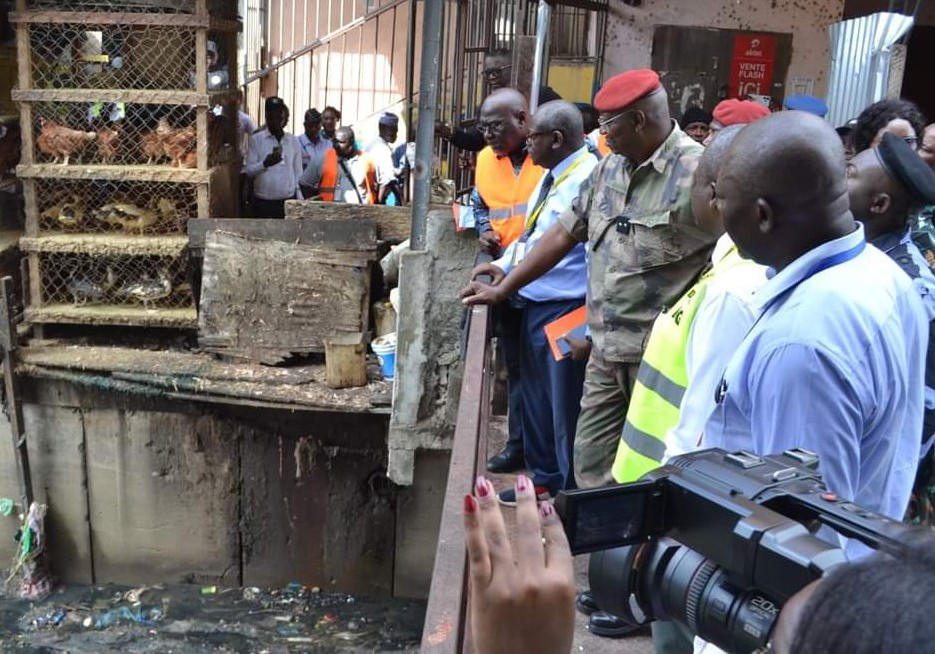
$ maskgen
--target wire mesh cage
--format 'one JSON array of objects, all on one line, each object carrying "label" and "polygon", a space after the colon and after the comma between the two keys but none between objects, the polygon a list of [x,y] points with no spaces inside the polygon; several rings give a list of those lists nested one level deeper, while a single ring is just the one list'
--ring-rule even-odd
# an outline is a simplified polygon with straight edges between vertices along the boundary
[{"label": "wire mesh cage", "polygon": [[[37,102],[32,104],[34,143],[34,163],[112,165],[155,165],[185,168],[197,168],[197,109],[182,105],[157,105],[116,102],[83,103],[79,102]],[[239,154],[239,123],[236,100],[228,96],[207,112],[208,167],[233,162]]]},{"label": "wire mesh cage", "polygon": [[[35,24],[30,29],[32,87],[39,89],[61,88],[70,89],[194,90],[196,86],[195,69],[196,29],[173,26],[95,24],[91,23]],[[231,32],[209,33],[206,43],[206,65],[209,91],[230,89],[234,63],[229,54],[236,51],[236,34]]]},{"label": "wire mesh cage", "polygon": [[78,307],[132,307],[154,311],[168,309],[184,309],[193,307],[191,276],[186,258],[177,256],[97,255],[62,253],[40,253],[39,260],[42,304]]},{"label": "wire mesh cage", "polygon": [[[81,11],[140,13],[193,14],[197,12],[197,5],[196,0],[27,0],[27,9],[32,10]],[[229,0],[207,0],[206,7],[212,15],[227,18],[235,18],[237,14],[236,3]]]},{"label": "wire mesh cage", "polygon": [[197,216],[196,186],[190,183],[94,180],[68,180],[36,179],[35,183],[38,208],[38,233],[62,232],[81,233],[117,233],[137,235],[180,234],[185,232],[188,220]]}]

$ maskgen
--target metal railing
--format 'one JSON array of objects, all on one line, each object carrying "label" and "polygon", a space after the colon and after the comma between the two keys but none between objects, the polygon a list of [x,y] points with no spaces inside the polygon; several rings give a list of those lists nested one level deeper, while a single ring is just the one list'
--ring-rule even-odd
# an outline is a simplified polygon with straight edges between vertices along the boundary
[{"label": "metal railing", "polygon": [[467,560],[461,519],[463,495],[472,492],[474,480],[483,467],[486,457],[492,378],[488,306],[477,306],[470,310],[464,359],[464,370],[458,412],[428,604],[420,652],[432,654],[452,654],[472,651],[467,608]]}]

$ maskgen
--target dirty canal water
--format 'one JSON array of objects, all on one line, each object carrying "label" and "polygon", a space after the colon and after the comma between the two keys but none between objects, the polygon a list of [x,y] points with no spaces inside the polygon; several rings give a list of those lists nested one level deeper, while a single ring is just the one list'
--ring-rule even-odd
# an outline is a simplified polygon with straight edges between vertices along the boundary
[{"label": "dirty canal water", "polygon": [[269,591],[256,588],[228,589],[212,586],[153,586],[138,588],[111,586],[59,588],[44,602],[34,603],[17,599],[0,598],[0,652],[42,654],[66,652],[70,654],[151,653],[196,654],[215,652],[281,654],[343,652],[417,652],[425,611],[425,602],[402,600],[372,600],[348,595],[323,592],[294,583],[284,589]]}]

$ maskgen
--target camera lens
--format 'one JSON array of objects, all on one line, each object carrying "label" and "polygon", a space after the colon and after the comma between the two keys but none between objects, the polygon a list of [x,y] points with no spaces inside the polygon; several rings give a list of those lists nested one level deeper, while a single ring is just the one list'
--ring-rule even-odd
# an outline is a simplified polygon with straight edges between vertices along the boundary
[{"label": "camera lens", "polygon": [[726,571],[701,555],[667,537],[653,542],[591,554],[589,577],[592,591],[599,606],[606,611],[635,624],[640,624],[653,620],[675,620],[685,625],[694,633],[729,652],[749,652],[765,646],[779,613],[779,607],[756,590],[739,589],[727,579]]}]

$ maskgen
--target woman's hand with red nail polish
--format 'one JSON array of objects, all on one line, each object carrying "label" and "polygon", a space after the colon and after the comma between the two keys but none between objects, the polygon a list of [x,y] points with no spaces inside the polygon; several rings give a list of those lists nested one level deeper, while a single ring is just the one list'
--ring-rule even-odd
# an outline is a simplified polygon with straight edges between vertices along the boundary
[{"label": "woman's hand with red nail polish", "polygon": [[574,630],[574,602],[575,590],[572,558],[560,519],[549,503],[537,508],[534,486],[528,478],[520,475],[516,484],[517,503],[514,545],[509,537],[493,488],[485,478],[478,478],[475,488],[476,499],[465,497],[464,525],[469,560],[471,624],[475,653],[480,654],[513,654],[524,651],[548,654],[567,654],[571,649]]}]

